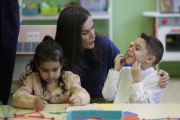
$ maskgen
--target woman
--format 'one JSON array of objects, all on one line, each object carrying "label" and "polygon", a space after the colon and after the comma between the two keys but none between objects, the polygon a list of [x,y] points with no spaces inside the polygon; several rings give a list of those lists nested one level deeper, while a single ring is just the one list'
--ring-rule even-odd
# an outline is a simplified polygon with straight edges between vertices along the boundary
[{"label": "woman", "polygon": [[[55,39],[61,46],[63,50],[65,59],[64,65],[63,69],[67,71],[68,70],[72,71],[80,76],[81,80],[81,84],[89,93],[91,97],[91,103],[104,103],[104,99],[102,95],[102,89],[107,76],[107,74],[110,68],[113,68],[114,64],[114,59],[120,52],[118,49],[110,39],[106,36],[98,34],[95,34],[94,30],[93,23],[90,13],[85,9],[79,6],[67,6],[61,13],[58,19],[57,25],[57,29]],[[159,82],[160,87],[166,87],[169,81],[169,75],[161,70],[158,72],[163,76]],[[26,79],[26,75],[31,74],[29,73],[25,73],[20,77],[20,81],[21,85],[24,79]],[[128,65],[127,63],[126,66]]]}]

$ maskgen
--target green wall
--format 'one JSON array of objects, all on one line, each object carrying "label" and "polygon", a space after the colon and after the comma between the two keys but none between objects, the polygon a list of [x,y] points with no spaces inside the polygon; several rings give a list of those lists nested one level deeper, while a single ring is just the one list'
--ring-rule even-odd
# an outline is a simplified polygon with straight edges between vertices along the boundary
[{"label": "green wall", "polygon": [[152,33],[152,29],[154,18],[148,17],[143,16],[142,13],[144,11],[156,11],[156,1],[154,0],[113,0],[113,41],[121,51],[124,55],[130,45],[130,42],[135,40],[140,34],[141,32],[145,32],[146,34],[151,35]]},{"label": "green wall", "polygon": [[[130,42],[135,40],[140,34],[142,32],[144,32],[149,35],[152,35],[152,28],[154,20],[154,18],[152,17],[147,17],[142,15],[143,10],[144,11],[156,11],[156,0],[112,0],[113,2],[113,41],[118,48],[120,49],[121,53],[125,54],[127,50],[130,45]],[[163,62],[159,64],[159,68],[164,70],[168,72],[171,76],[180,76],[180,66],[180,62]],[[94,23],[95,31],[104,34],[108,36],[109,30],[109,21],[107,20],[94,20]],[[56,25],[57,21],[55,20],[51,20],[53,21],[25,21],[25,24],[32,25]],[[79,3],[79,0],[59,0],[57,1],[61,4],[66,4],[72,1]],[[48,0],[24,0],[24,2],[31,3],[35,2],[36,3],[40,3]]]}]

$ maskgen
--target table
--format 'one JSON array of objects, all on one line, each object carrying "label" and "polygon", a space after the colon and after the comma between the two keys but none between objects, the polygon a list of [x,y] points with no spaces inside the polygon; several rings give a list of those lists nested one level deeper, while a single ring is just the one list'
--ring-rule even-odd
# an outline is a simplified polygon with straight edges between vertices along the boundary
[{"label": "table", "polygon": [[[142,119],[143,118],[147,119],[164,118],[170,117],[173,118],[180,118],[180,104],[106,104],[108,105],[112,105],[116,106],[113,108],[109,108],[104,110],[119,110],[132,112],[138,114],[138,117]],[[45,116],[46,117],[54,117],[55,119],[56,120],[64,120],[67,114],[58,115],[54,114],[49,114],[49,112],[65,112],[65,108],[71,105],[67,104],[48,104],[44,110],[41,110],[41,114]],[[19,114],[31,112],[36,111],[33,109],[22,109],[16,114]],[[27,120],[27,119],[23,118],[15,118],[13,119],[10,120]],[[28,118],[28,119],[29,120],[42,120],[39,118]],[[6,112],[7,112],[9,106],[5,105],[3,106]],[[11,113],[18,109],[13,107],[12,106]],[[1,109],[0,110],[0,116],[3,116],[3,113]],[[91,105],[90,103],[89,105]],[[44,120],[46,120],[45,118]]]}]

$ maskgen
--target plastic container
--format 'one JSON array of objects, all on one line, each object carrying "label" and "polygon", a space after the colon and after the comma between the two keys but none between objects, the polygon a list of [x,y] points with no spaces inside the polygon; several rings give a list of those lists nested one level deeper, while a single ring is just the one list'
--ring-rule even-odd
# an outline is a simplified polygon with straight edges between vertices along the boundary
[{"label": "plastic container", "polygon": [[82,7],[86,9],[90,12],[104,12],[106,1],[107,0],[80,0],[80,3]]},{"label": "plastic container", "polygon": [[46,8],[48,7],[42,7],[41,5],[40,10],[41,14],[44,15],[54,15],[58,13],[58,7],[57,6]]},{"label": "plastic container", "polygon": [[124,115],[122,111],[111,111],[105,110],[107,111],[98,110],[92,111],[94,110],[88,111],[90,110],[85,111],[81,110],[82,111],[69,111],[68,115],[67,116],[66,120],[73,120],[77,118],[82,118],[87,119],[93,117],[91,116],[95,117],[104,118],[114,120],[123,120],[124,116]]},{"label": "plastic container", "polygon": [[22,8],[22,14],[25,15],[37,15],[39,12],[39,7],[35,7],[37,8]]}]

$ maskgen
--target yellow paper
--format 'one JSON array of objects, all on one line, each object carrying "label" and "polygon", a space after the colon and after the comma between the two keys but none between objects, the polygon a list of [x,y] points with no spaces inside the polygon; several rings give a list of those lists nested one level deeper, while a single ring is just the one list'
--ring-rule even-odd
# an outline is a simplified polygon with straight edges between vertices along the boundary
[{"label": "yellow paper", "polygon": [[116,106],[103,104],[94,103],[94,105],[102,107],[105,109],[108,108],[114,108]]}]

